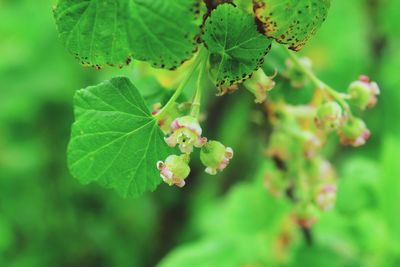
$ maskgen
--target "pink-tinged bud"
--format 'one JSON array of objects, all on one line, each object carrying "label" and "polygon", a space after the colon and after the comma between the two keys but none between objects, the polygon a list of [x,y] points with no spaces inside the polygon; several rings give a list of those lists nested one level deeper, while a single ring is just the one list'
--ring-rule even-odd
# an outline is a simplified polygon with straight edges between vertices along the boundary
[{"label": "pink-tinged bud", "polygon": [[271,77],[267,76],[261,68],[255,72],[251,78],[247,80],[243,83],[247,90],[248,89],[255,97],[255,102],[258,103],[263,103],[267,98],[267,92],[271,91],[275,86],[276,84],[274,80],[273,79],[276,74],[275,75]]},{"label": "pink-tinged bud", "polygon": [[355,147],[358,147],[364,145],[369,138],[370,136],[370,132],[367,128],[363,120],[353,117],[347,120],[342,126],[339,130],[338,133],[340,138],[340,142],[344,145],[351,145]]},{"label": "pink-tinged bud", "polygon": [[168,156],[165,162],[159,161],[157,163],[157,167],[160,171],[160,175],[164,182],[170,185],[170,186],[175,185],[179,187],[184,187],[185,183],[184,179],[186,179],[190,172],[190,168],[188,164],[189,160],[189,156],[185,154],[181,155],[182,156],[172,155]]},{"label": "pink-tinged bud", "polygon": [[359,80],[354,82],[350,84],[348,91],[351,97],[351,102],[362,110],[366,108],[371,108],[375,106],[377,102],[380,91],[379,87],[376,82],[372,82],[369,77],[362,75],[364,76],[360,76]]},{"label": "pink-tinged bud", "polygon": [[303,228],[307,228],[308,229],[310,228],[317,222],[318,218],[318,211],[314,204],[308,203],[310,204],[304,204],[297,207],[296,208],[296,220],[297,224]]},{"label": "pink-tinged bud", "polygon": [[188,154],[192,152],[194,147],[201,147],[207,142],[207,138],[201,137],[202,130],[196,118],[189,116],[186,116],[175,119],[171,124],[172,133],[169,137],[165,138],[166,143],[171,147],[178,145],[182,153],[186,153]]},{"label": "pink-tinged bud", "polygon": [[205,171],[209,174],[214,175],[220,172],[226,168],[229,162],[233,157],[233,151],[231,147],[226,147],[218,141],[208,141],[202,148],[200,153],[200,157],[201,161],[206,167]]},{"label": "pink-tinged bud", "polygon": [[324,129],[325,130],[333,130],[338,128],[342,122],[343,120],[343,112],[342,108],[338,103],[334,101],[331,101],[324,104],[318,108],[317,113],[315,120],[316,125],[320,128]]},{"label": "pink-tinged bud", "polygon": [[319,185],[318,191],[316,197],[316,202],[319,208],[323,211],[328,211],[333,209],[335,205],[336,201],[336,197],[337,187],[335,184],[324,184],[320,186]]}]

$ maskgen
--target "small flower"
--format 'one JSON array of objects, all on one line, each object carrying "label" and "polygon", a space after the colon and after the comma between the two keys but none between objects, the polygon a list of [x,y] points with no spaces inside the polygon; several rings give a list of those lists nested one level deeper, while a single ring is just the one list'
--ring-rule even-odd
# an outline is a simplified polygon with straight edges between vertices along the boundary
[{"label": "small flower", "polygon": [[208,141],[202,148],[200,153],[200,157],[201,161],[206,167],[205,171],[209,174],[214,175],[221,171],[225,169],[233,155],[233,151],[231,147],[226,147],[218,141]]},{"label": "small flower", "polygon": [[186,179],[190,172],[190,168],[188,164],[189,162],[189,156],[186,154],[184,154],[179,156],[173,155],[168,156],[165,162],[159,161],[157,163],[157,167],[160,171],[160,175],[164,182],[170,185],[170,186],[175,185],[179,187],[184,187],[185,183],[184,179]]},{"label": "small flower", "polygon": [[378,100],[378,96],[380,93],[379,87],[376,82],[372,82],[369,77],[365,76],[360,76],[359,80],[354,82],[350,84],[348,91],[351,97],[351,101],[358,107],[363,110],[367,108],[371,108],[375,106]]},{"label": "small flower", "polygon": [[343,112],[342,108],[337,102],[333,101],[329,101],[318,108],[317,113],[315,120],[316,125],[321,128],[326,130],[330,130],[337,129],[340,125],[342,123],[343,117]]},{"label": "small flower", "polygon": [[351,117],[345,122],[339,130],[338,133],[340,138],[340,142],[345,145],[351,145],[355,147],[358,147],[364,145],[370,136],[370,132],[367,128],[363,120],[359,119],[360,118]]},{"label": "small flower", "polygon": [[268,92],[274,88],[276,84],[274,80],[273,79],[276,75],[277,73],[270,77],[266,75],[262,69],[261,68],[255,72],[252,77],[244,82],[244,86],[255,96],[255,103],[263,103],[267,98],[267,92]]},{"label": "small flower", "polygon": [[333,209],[335,205],[336,201],[336,197],[337,187],[335,184],[324,184],[319,187],[316,197],[316,202],[319,208],[323,211],[328,211]]},{"label": "small flower", "polygon": [[207,142],[207,138],[201,137],[202,130],[196,118],[189,116],[185,116],[176,119],[172,122],[171,126],[172,130],[172,134],[169,137],[165,138],[166,143],[171,147],[175,147],[178,143],[180,149],[182,153],[190,153],[193,151],[193,147],[201,147]]},{"label": "small flower", "polygon": [[297,206],[295,210],[296,214],[296,220],[297,224],[303,228],[309,229],[310,228],[317,222],[318,218],[318,210],[315,206],[315,205],[310,203],[306,204],[305,203],[298,206]]}]

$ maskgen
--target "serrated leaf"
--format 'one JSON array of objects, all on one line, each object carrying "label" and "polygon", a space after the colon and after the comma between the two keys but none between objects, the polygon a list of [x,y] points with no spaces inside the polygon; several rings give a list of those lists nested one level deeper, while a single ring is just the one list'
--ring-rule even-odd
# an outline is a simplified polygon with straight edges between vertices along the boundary
[{"label": "serrated leaf", "polygon": [[271,40],[259,33],[253,17],[240,9],[230,4],[221,4],[212,12],[210,17],[206,20],[204,28],[203,39],[210,52],[211,74],[215,77],[218,86],[225,85],[229,85],[248,78],[263,62],[264,57],[270,49]]},{"label": "serrated leaf", "polygon": [[162,133],[158,126],[156,121],[151,115],[138,91],[128,79],[123,77],[119,77],[95,86],[77,91],[74,98],[76,120],[73,125],[71,139],[68,149],[68,162],[71,174],[84,184],[97,182],[106,187],[114,189],[123,196],[137,197],[146,191],[153,191],[161,181],[156,165],[156,161],[164,159],[171,153],[170,148],[165,144]]},{"label": "serrated leaf", "polygon": [[288,45],[290,49],[297,51],[301,49],[305,44],[316,32],[326,18],[331,0],[254,0],[254,8],[257,18],[263,23],[265,34],[269,37],[274,38],[277,42]]},{"label": "serrated leaf", "polygon": [[55,17],[61,39],[71,53],[75,54],[84,65],[92,65],[99,68],[105,65],[115,65],[122,66],[130,62],[131,58],[149,62],[156,67],[174,68],[191,57],[196,46],[194,38],[199,32],[195,14],[197,0],[110,0],[60,0],[55,12]]}]

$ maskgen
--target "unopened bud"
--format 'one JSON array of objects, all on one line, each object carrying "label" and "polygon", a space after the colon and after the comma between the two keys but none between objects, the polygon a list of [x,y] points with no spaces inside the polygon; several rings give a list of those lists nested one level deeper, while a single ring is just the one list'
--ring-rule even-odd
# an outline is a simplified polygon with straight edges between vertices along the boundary
[{"label": "unopened bud", "polygon": [[157,167],[160,171],[160,175],[164,182],[170,185],[170,186],[175,185],[179,187],[184,187],[185,183],[184,179],[186,179],[190,172],[190,168],[188,164],[189,162],[189,156],[185,154],[179,156],[173,155],[168,156],[165,162],[159,161],[157,163]]},{"label": "unopened bud", "polygon": [[363,110],[368,107],[371,108],[375,106],[378,100],[378,95],[380,94],[380,90],[377,83],[373,82],[366,76],[360,76],[359,80],[354,82],[350,84],[348,91],[351,97],[352,103],[358,107]]},{"label": "unopened bud", "polygon": [[370,132],[367,128],[363,120],[359,119],[360,118],[351,117],[345,122],[339,130],[338,132],[340,139],[341,143],[345,145],[351,145],[355,147],[359,146],[364,145],[370,136]]},{"label": "unopened bud", "polygon": [[230,160],[233,156],[233,151],[230,147],[226,147],[218,141],[208,141],[202,148],[200,153],[200,157],[201,161],[206,167],[206,172],[214,176],[218,171],[219,172],[226,168]]},{"label": "unopened bud", "polygon": [[304,228],[310,229],[317,221],[318,219],[318,211],[314,204],[308,203],[310,204],[305,204],[301,205],[296,208],[296,220],[298,225]]},{"label": "unopened bud", "polygon": [[338,128],[342,122],[343,116],[343,112],[342,108],[338,103],[334,101],[330,101],[330,102],[325,103],[321,106],[318,108],[317,113],[315,120],[317,126],[323,129],[328,130],[333,130]]}]

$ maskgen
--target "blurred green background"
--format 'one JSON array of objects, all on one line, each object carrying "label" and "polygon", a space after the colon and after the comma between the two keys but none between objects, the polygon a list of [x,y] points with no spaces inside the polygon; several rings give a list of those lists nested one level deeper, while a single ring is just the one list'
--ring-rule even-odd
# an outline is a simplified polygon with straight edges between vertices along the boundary
[{"label": "blurred green background", "polygon": [[263,153],[257,137],[263,137],[262,131],[252,120],[258,109],[248,92],[239,92],[229,96],[213,99],[209,108],[213,115],[205,127],[209,136],[218,138],[235,149],[236,157],[225,173],[214,177],[204,175],[200,167],[195,167],[188,186],[181,190],[161,185],[156,192],[147,194],[138,199],[122,199],[114,192],[95,185],[83,186],[70,176],[66,167],[65,152],[73,119],[72,110],[72,96],[75,90],[100,82],[116,74],[124,74],[138,81],[132,66],[123,70],[108,69],[101,71],[81,67],[59,42],[52,14],[53,0],[0,0],[0,267],[56,266],[60,267],[153,266],[184,267],[217,266],[298,266],[400,266],[400,100],[400,0],[333,0],[330,13],[326,22],[302,53],[312,59],[319,77],[339,90],[345,90],[348,84],[362,74],[370,75],[380,85],[382,92],[378,106],[363,115],[373,134],[367,145],[359,149],[341,148],[334,153],[333,159],[340,178],[337,208],[332,212],[324,214],[313,230],[314,243],[311,247],[305,243],[300,232],[287,223],[289,206],[285,201],[272,198],[261,185],[263,173],[270,163],[261,157],[254,157],[255,153]]}]

